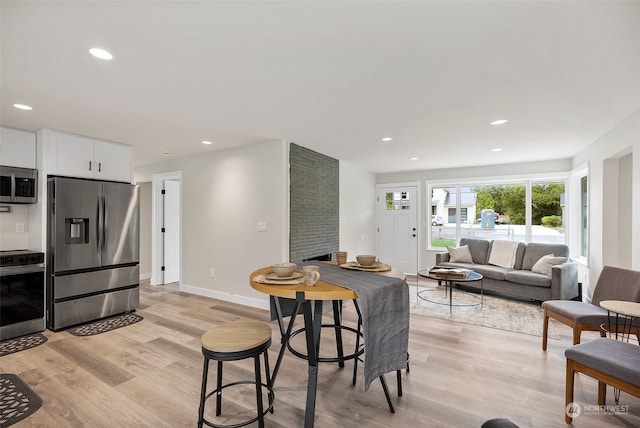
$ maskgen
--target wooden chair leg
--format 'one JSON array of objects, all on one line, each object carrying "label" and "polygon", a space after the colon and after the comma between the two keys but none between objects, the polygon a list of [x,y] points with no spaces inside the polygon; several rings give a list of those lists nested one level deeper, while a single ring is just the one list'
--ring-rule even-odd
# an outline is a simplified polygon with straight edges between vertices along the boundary
[{"label": "wooden chair leg", "polygon": [[598,404],[602,406],[606,405],[606,387],[607,387],[606,383],[599,381],[598,382]]},{"label": "wooden chair leg", "polygon": [[543,322],[542,343],[542,350],[545,351],[547,350],[548,330],[549,318],[546,307],[544,311]]},{"label": "wooden chair leg", "polygon": [[573,403],[574,395],[574,375],[575,373],[572,360],[567,359],[566,366],[566,375],[565,398],[565,421],[568,425],[572,423],[571,411],[568,407],[570,403]]},{"label": "wooden chair leg", "polygon": [[573,327],[573,345],[581,344],[580,343],[582,330],[580,324],[576,323]]}]

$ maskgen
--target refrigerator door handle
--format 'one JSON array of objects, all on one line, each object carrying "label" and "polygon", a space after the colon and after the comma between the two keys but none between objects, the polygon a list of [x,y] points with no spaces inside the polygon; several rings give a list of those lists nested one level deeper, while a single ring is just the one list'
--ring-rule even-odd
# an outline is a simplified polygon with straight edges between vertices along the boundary
[{"label": "refrigerator door handle", "polygon": [[101,253],[103,242],[102,230],[103,226],[103,214],[102,197],[99,196],[97,201],[96,230],[96,252]]},{"label": "refrigerator door handle", "polygon": [[108,226],[108,216],[106,200],[106,196],[102,195],[102,217],[103,215],[102,224],[102,228],[101,228],[103,236],[102,237],[102,245],[101,252],[105,253],[106,249],[107,236]]}]

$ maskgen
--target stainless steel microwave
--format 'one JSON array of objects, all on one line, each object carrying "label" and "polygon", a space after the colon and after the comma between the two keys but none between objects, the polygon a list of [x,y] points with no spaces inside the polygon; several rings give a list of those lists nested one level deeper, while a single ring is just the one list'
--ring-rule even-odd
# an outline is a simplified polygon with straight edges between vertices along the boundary
[{"label": "stainless steel microwave", "polygon": [[36,169],[5,166],[0,166],[0,203],[28,204],[37,203],[38,173]]}]

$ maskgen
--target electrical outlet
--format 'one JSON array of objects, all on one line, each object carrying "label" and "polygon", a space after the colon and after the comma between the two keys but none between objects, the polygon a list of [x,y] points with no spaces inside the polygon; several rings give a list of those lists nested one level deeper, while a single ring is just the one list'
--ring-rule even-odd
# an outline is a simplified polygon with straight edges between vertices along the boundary
[{"label": "electrical outlet", "polygon": [[24,233],[25,231],[25,224],[23,223],[16,223],[16,233]]},{"label": "electrical outlet", "polygon": [[211,278],[215,278],[215,270],[216,269],[212,268],[210,270],[210,276]]},{"label": "electrical outlet", "polygon": [[257,223],[257,231],[260,232],[266,232],[267,230],[267,223],[265,222],[261,222]]}]

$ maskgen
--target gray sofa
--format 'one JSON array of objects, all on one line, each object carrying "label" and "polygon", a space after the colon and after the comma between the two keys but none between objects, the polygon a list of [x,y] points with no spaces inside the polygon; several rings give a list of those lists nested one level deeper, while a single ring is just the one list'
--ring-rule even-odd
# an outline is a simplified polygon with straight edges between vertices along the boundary
[{"label": "gray sofa", "polygon": [[[436,253],[436,265],[443,266],[468,268],[483,275],[483,286],[486,290],[508,295],[540,301],[553,300],[570,300],[575,298],[579,295],[577,263],[570,261],[568,246],[562,244],[528,243],[519,242],[515,254],[515,261],[514,268],[506,268],[488,264],[491,252],[493,241],[479,239],[461,238],[459,246],[468,245],[474,263],[450,263],[449,252]],[[568,257],[566,262],[551,267],[551,275],[532,272],[531,269],[539,259],[548,254],[552,254],[557,257]],[[480,282],[470,282],[463,285],[480,289]]]}]

